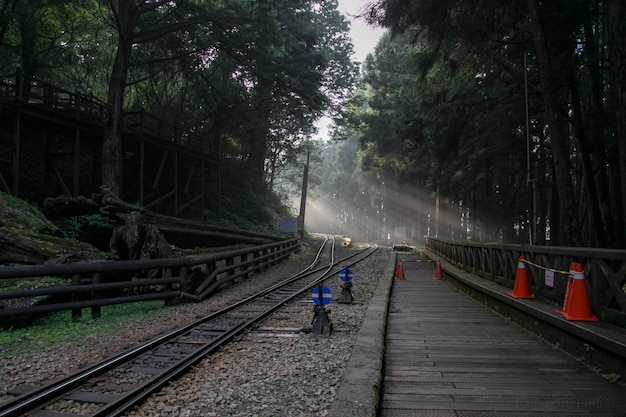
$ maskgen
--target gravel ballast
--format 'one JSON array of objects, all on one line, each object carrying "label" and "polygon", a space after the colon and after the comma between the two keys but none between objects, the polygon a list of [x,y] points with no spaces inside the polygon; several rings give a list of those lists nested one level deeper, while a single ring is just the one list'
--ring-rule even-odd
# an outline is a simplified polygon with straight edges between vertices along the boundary
[{"label": "gravel ballast", "polygon": [[[384,248],[353,269],[355,303],[341,304],[333,301],[328,307],[333,330],[330,336],[315,335],[301,330],[310,327],[313,316],[313,304],[309,298],[286,306],[260,324],[258,329],[244,334],[213,355],[202,360],[194,369],[150,397],[143,405],[128,413],[128,416],[292,416],[326,416],[341,384],[345,368],[350,358],[370,300],[374,295],[381,279],[389,280],[388,267],[391,256]],[[78,342],[42,346],[37,352],[9,354],[2,359],[0,385],[0,402],[8,401],[7,391],[19,387],[57,378],[77,369],[82,364],[92,363],[174,328],[193,321],[199,316],[205,315],[295,272],[301,270],[316,249],[309,247],[292,259],[227,288],[201,303],[188,303],[162,309],[149,316],[124,323],[113,333],[91,335]],[[326,284],[332,291],[334,301],[340,296],[342,283],[337,275]],[[341,252],[354,250],[342,247]]]}]

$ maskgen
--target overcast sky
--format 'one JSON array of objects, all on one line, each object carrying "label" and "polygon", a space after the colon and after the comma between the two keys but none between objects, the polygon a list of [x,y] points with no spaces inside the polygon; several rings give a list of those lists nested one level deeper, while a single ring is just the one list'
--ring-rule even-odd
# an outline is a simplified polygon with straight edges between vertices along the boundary
[{"label": "overcast sky", "polygon": [[[378,41],[384,30],[368,26],[362,19],[356,19],[353,17],[361,13],[363,7],[367,4],[367,0],[338,0],[338,8],[347,18],[351,22],[350,31],[353,42],[355,54],[354,53],[353,60],[363,63],[367,55],[373,51]],[[324,116],[316,124],[319,131],[315,137],[324,140],[329,140],[329,130],[328,126],[332,121]]]},{"label": "overcast sky", "polygon": [[367,4],[367,0],[338,0],[338,8],[351,22],[351,38],[352,36],[355,52],[354,59],[363,63],[368,53],[373,52],[379,38],[384,31],[380,28],[374,28],[368,25],[361,19],[356,19],[352,17],[361,13],[363,8]]}]

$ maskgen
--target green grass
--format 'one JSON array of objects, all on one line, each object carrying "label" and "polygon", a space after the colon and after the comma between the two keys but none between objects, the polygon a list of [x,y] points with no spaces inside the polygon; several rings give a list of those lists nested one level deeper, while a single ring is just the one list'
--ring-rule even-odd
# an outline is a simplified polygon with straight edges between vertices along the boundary
[{"label": "green grass", "polygon": [[125,321],[142,317],[163,308],[163,301],[148,301],[102,307],[100,319],[91,319],[91,309],[84,309],[81,321],[77,322],[72,321],[70,311],[57,312],[37,320],[26,328],[18,329],[0,330],[0,357],[9,355],[29,352],[48,345],[65,342],[74,342],[92,334],[102,334],[113,333],[122,326]]},{"label": "green grass", "polygon": [[64,285],[72,282],[68,278],[48,277],[41,277],[43,278],[29,279],[20,278],[12,279],[6,279],[0,280],[0,291],[8,291],[23,290],[39,288],[43,288]]}]

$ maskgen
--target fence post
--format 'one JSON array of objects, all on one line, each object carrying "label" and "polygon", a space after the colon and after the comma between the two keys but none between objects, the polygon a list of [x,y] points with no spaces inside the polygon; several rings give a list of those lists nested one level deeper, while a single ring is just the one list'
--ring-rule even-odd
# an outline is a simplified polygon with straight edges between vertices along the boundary
[{"label": "fence post", "polygon": [[[270,263],[273,264],[272,259],[269,257],[267,257],[265,261],[265,265],[263,268],[263,270],[265,270],[269,269],[270,265]],[[269,254],[270,253],[270,249],[266,248],[261,251],[261,255],[264,256]]]},{"label": "fence post", "polygon": [[496,275],[495,256],[495,251],[494,249],[490,249],[491,267],[491,280],[492,282],[496,282]]},{"label": "fence post", "polygon": [[[166,267],[168,268],[164,268],[163,274],[163,278],[169,278],[173,275],[172,271],[173,271],[171,267]],[[173,305],[173,299],[167,297],[164,301],[165,306],[169,306]],[[173,284],[169,283],[164,285],[164,292],[168,292],[172,289],[172,285]]]},{"label": "fence post", "polygon": [[48,85],[44,85],[43,87],[44,103],[44,107],[52,109],[54,109],[58,96],[55,96],[54,88],[52,86]]},{"label": "fence post", "polygon": [[[272,256],[273,261],[273,265],[277,264],[278,262],[279,253],[280,255],[284,249],[291,249],[289,248],[293,246],[281,245],[280,246],[272,248],[273,258]],[[292,251],[292,253],[294,252],[296,251]]]},{"label": "fence post", "polygon": [[77,91],[74,95],[75,99],[74,101],[75,111],[75,118],[80,119],[81,112],[82,100],[81,93]]},{"label": "fence post", "polygon": [[211,275],[217,268],[216,261],[210,261],[212,262],[205,263],[206,272],[205,272],[207,276]]},{"label": "fence post", "polygon": [[22,69],[19,69],[16,74],[16,101],[20,103],[23,102],[24,96],[24,74]]},{"label": "fence post", "polygon": [[[248,261],[248,253],[244,254],[243,253],[240,257],[240,263],[244,263]],[[245,268],[246,271],[244,275],[243,276],[244,279],[248,279],[249,277],[249,272],[247,272],[251,269],[247,266],[243,267],[239,267],[241,268]],[[257,253],[256,251],[251,253],[254,260],[257,256]]]},{"label": "fence post", "polygon": [[[230,256],[232,257],[228,257],[225,261],[227,267],[230,267],[234,265],[234,257]],[[235,270],[234,269],[230,269],[227,273],[228,276],[231,276],[235,274]]]},{"label": "fence post", "polygon": [[[72,311],[72,322],[76,322],[80,321],[82,313],[81,309],[79,308],[73,308]],[[77,286],[81,284],[81,278],[80,274],[76,274],[72,276],[72,285],[73,285]],[[79,301],[79,295],[80,293],[73,292],[72,295],[72,302],[76,302]]]},{"label": "fence post", "polygon": [[[101,306],[92,306],[91,311],[91,313],[92,319],[96,319],[101,317]],[[101,273],[95,273],[92,278],[92,284],[100,284],[101,282]],[[92,290],[91,295],[92,300],[96,300],[100,297],[98,291],[93,291]]]}]

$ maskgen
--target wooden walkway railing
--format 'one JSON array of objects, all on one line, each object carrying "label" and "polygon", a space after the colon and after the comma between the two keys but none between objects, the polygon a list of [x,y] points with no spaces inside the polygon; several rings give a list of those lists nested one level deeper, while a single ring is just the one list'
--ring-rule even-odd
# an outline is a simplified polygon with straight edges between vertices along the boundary
[{"label": "wooden walkway railing", "polygon": [[[626,250],[518,245],[492,244],[453,241],[431,237],[426,237],[426,247],[447,261],[473,274],[508,287],[513,288],[520,256],[524,257],[526,264],[526,270],[533,295],[562,306],[567,286],[570,266],[572,262],[582,262],[592,310],[600,319],[626,328]],[[555,279],[546,279],[546,272]]]},{"label": "wooden walkway railing", "polygon": [[21,73],[0,76],[0,102],[5,103],[25,104],[45,109],[63,113],[76,119],[90,122],[101,125],[105,122],[106,110],[106,103],[91,95],[68,91],[37,79],[24,77]]},{"label": "wooden walkway railing", "polygon": [[[69,91],[37,79],[15,73],[0,76],[0,146],[5,153],[0,153],[0,189],[17,197],[39,202],[62,193],[71,197],[96,193],[101,185],[102,143],[108,104],[89,94]],[[184,216],[202,219],[208,205],[213,205],[216,212],[220,211],[220,164],[219,143],[212,134],[195,130],[183,124],[150,114],[142,109],[123,112],[122,131],[124,153],[123,198],[129,201],[137,201],[145,207],[169,216]]]},{"label": "wooden walkway railing", "polygon": [[[5,75],[0,75],[0,104],[26,106],[36,109],[51,111],[68,116],[75,120],[86,121],[102,127],[106,116],[106,103],[93,95],[69,91],[35,78],[26,77],[20,73]],[[217,157],[215,150],[207,148],[202,137],[186,132],[182,132],[173,125],[164,121],[159,117],[146,113],[143,109],[138,111],[129,111],[124,113],[123,128],[127,134],[143,135],[147,138],[156,138],[160,140],[162,145],[175,145],[182,148],[190,148],[190,152],[203,152],[209,154],[213,157]]]}]

